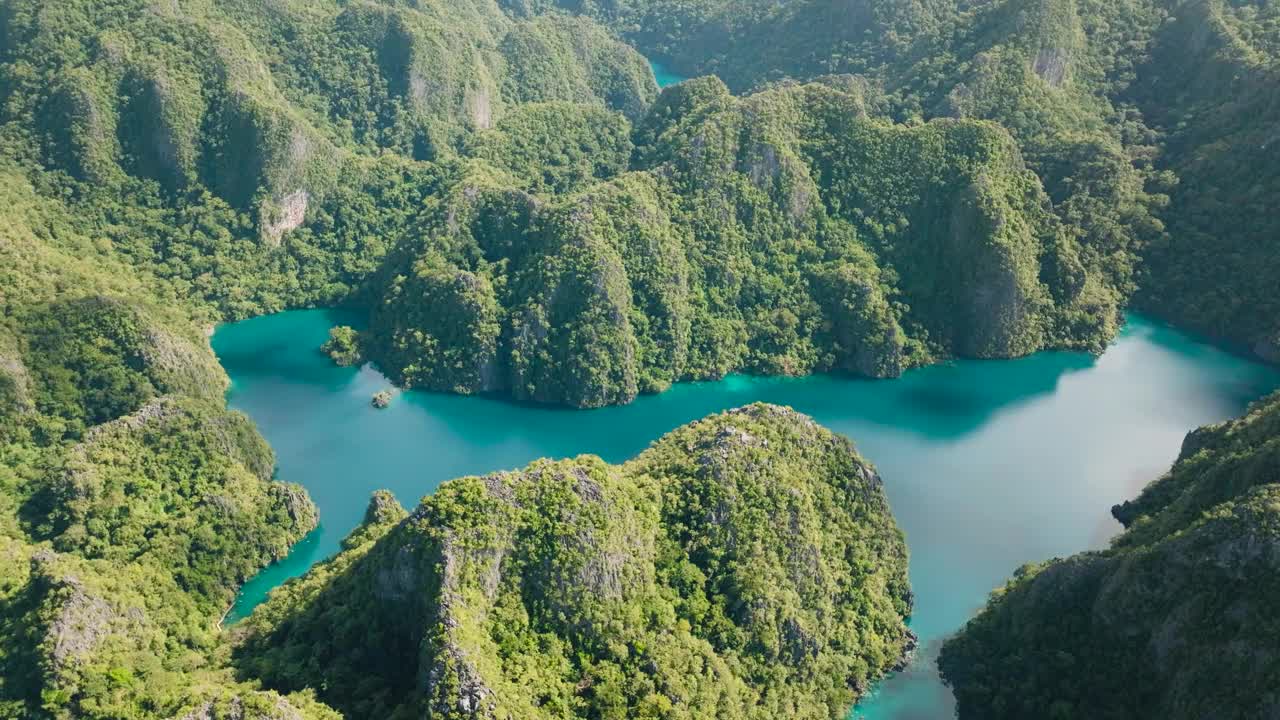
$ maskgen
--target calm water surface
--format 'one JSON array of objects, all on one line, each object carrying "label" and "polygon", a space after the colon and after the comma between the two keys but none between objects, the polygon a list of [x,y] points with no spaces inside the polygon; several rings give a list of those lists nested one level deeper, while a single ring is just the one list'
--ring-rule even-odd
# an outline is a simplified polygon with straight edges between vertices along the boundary
[{"label": "calm water surface", "polygon": [[321,526],[289,555],[246,585],[231,619],[244,616],[275,586],[337,551],[341,539],[360,522],[370,492],[387,487],[409,507],[449,478],[523,466],[536,458],[595,453],[612,462],[625,461],[668,430],[714,412],[759,400],[790,405],[854,440],[863,454],[878,465],[898,522],[907,534],[917,606],[912,623],[922,646],[911,669],[886,680],[852,714],[870,720],[951,718],[951,695],[938,681],[933,663],[939,642],[981,606],[987,593],[1021,564],[1101,546],[1118,530],[1107,509],[1132,495],[1171,464],[1186,430],[1241,413],[1247,403],[1280,385],[1278,372],[1225,353],[1136,316],[1102,358],[1054,351],[1012,361],[964,361],[916,370],[895,381],[875,381],[833,377],[778,379],[732,377],[716,383],[684,384],[626,407],[578,411],[524,407],[494,399],[402,392],[387,411],[370,408],[370,396],[390,384],[373,368],[336,368],[317,350],[331,326],[352,320],[328,311],[295,311],[222,326],[212,344],[232,380],[229,403],[250,415],[277,453],[280,478],[305,484],[321,511]]},{"label": "calm water surface", "polygon": [[671,73],[662,63],[651,60],[649,62],[655,77],[658,87],[663,88],[681,82],[687,78]]}]

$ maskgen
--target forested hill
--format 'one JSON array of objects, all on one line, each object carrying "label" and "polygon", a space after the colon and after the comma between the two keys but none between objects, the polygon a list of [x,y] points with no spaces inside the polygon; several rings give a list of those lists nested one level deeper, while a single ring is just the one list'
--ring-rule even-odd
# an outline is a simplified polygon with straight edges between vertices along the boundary
[{"label": "forested hill", "polygon": [[307,691],[285,697],[237,678],[225,660],[220,622],[241,583],[287,553],[318,521],[304,489],[274,478],[274,456],[248,419],[224,408],[226,379],[208,346],[204,330],[213,321],[309,303],[336,303],[348,296],[355,280],[376,269],[392,226],[447,174],[425,160],[528,100],[577,102],[638,116],[657,90],[645,60],[589,21],[563,17],[515,22],[487,3],[416,9],[369,3],[0,2],[0,666],[0,716],[8,718],[336,718]]},{"label": "forested hill", "polygon": [[[896,118],[956,116],[993,119],[1012,131],[1063,217],[1082,229],[1087,247],[1121,258],[1141,257],[1134,300],[1140,308],[1273,361],[1280,360],[1280,315],[1274,288],[1280,275],[1280,219],[1270,210],[1280,193],[1280,145],[1274,123],[1280,102],[1280,5],[1270,0],[1008,0],[899,2],[882,0],[772,2],[768,0],[528,0],[515,4],[533,13],[555,5],[599,18],[684,76],[714,73],[739,92],[782,78],[805,79],[833,73],[857,73],[885,87]],[[1129,262],[1112,260],[1119,282],[1130,290]]]},{"label": "forested hill", "polygon": [[913,641],[903,619],[910,611],[905,542],[891,517],[879,477],[848,442],[785,407],[754,405],[679,427],[624,466],[611,466],[594,457],[537,462],[523,470],[448,481],[409,515],[384,492],[373,497],[363,525],[344,542],[345,552],[277,591],[249,621],[235,655],[235,665],[280,691],[316,688],[320,698],[351,717],[600,718],[716,718],[822,720],[842,716],[870,682],[898,664]]},{"label": "forested hill", "polygon": [[657,91],[644,59],[588,21],[560,17],[512,22],[494,4],[480,0],[408,6],[367,2],[144,2],[140,0],[32,2],[5,2],[5,120],[21,124],[46,165],[96,185],[120,183],[126,176],[153,181],[169,198],[204,190],[236,210],[250,211],[270,242],[305,222],[310,202],[322,202],[338,185],[342,166],[385,151],[420,160],[435,158],[458,142],[464,130],[488,128],[519,103],[556,100],[605,104],[632,118],[642,113]]},{"label": "forested hill", "polygon": [[0,635],[0,716],[15,718],[170,718],[184,711],[223,712],[234,706],[262,717],[334,717],[304,694],[288,700],[238,681],[212,654],[220,641],[219,621],[242,582],[282,556],[317,523],[315,509],[302,487],[273,479],[274,455],[247,418],[224,408],[225,379],[193,317],[173,297],[162,298],[98,237],[81,233],[81,220],[36,192],[21,172],[6,164],[0,172],[0,309]]},{"label": "forested hill", "polygon": [[[607,117],[566,107],[531,106],[478,136],[454,188],[425,203],[426,210],[375,278],[372,325],[361,341],[365,354],[405,385],[457,392],[506,392],[520,399],[587,407],[629,402],[640,392],[660,392],[676,380],[718,378],[732,371],[795,375],[837,369],[874,377],[893,377],[910,367],[950,356],[1011,357],[1050,347],[1102,350],[1116,329],[1120,293],[1051,211],[1048,198],[1007,132],[991,123],[963,119],[899,126],[878,117],[875,91],[848,77],[778,87],[737,99],[715,78],[696,79],[666,90],[630,133],[617,133]],[[556,154],[585,172],[564,175]],[[568,151],[556,140],[575,132]]]},{"label": "forested hill", "polygon": [[837,369],[880,378],[951,356],[1010,357],[1045,348],[1102,349],[1116,330],[1120,305],[1132,289],[1132,249],[1152,224],[1139,181],[1073,190],[1063,199],[1032,170],[1045,149],[1019,146],[1017,130],[969,117],[893,123],[891,98],[867,81],[840,75],[736,97],[712,77],[670,89],[655,103],[655,80],[641,57],[587,17],[520,13],[480,0],[449,4],[323,3],[35,3],[12,0],[5,5],[4,83],[7,148],[37,188],[157,286],[207,318],[233,318],[305,305],[353,303],[373,313],[363,352],[404,385],[456,392],[502,392],[514,398],[584,407],[623,403],[681,380],[719,377],[733,371],[796,375]]},{"label": "forested hill", "polygon": [[[275,661],[319,646],[283,641],[263,622],[234,662],[219,620],[242,582],[285,553],[318,522],[304,490],[273,475],[273,456],[249,421],[224,407],[225,380],[204,335],[211,323],[298,307],[349,305],[369,311],[368,329],[342,348],[346,362],[365,355],[406,386],[584,407],[623,403],[686,378],[841,371],[882,378],[949,357],[1010,357],[1050,347],[1102,351],[1129,302],[1276,360],[1277,324],[1277,11],[1274,4],[1189,0],[820,1],[640,0],[604,4],[526,0],[0,0],[0,668],[0,717],[72,718],[335,717],[315,691],[343,708],[418,709],[429,699],[403,691],[409,659],[459,681],[447,642],[483,643],[476,674],[506,707],[522,680],[576,713],[576,682],[591,679],[591,706],[671,716],[654,674],[709,689],[706,673],[725,680],[720,705],[831,713],[895,660],[904,641],[900,543],[874,482],[847,449],[803,422],[749,419],[784,446],[738,448],[746,458],[786,464],[800,496],[852,499],[883,553],[848,550],[828,578],[856,578],[857,593],[799,582],[761,589],[751,566],[706,565],[733,546],[683,546],[685,515],[663,515],[697,473],[670,444],[619,470],[586,460],[535,480],[528,472],[485,490],[544,493],[527,507],[558,507],[567,476],[599,474],[611,499],[644,499],[600,527],[637,554],[641,594],[601,609],[608,629],[557,625],[557,609],[471,583],[452,620],[472,632],[477,607],[515,615],[510,636],[414,637],[403,666],[360,687],[314,684],[326,668]],[[447,495],[382,540],[356,537],[344,561],[377,572],[360,551],[427,546],[465,521]],[[1216,524],[1168,514],[1134,527],[1263,533],[1267,507],[1255,496],[1215,510]],[[547,558],[577,541],[515,513],[474,529],[526,534],[508,548]],[[660,91],[638,48],[690,75],[715,72]],[[813,547],[836,549],[815,524],[851,504],[795,512]],[[750,618],[724,600],[746,584],[773,615]],[[673,653],[646,666],[618,651],[620,637]],[[273,620],[319,621],[284,596]],[[290,587],[323,606],[333,595],[313,582]],[[818,465],[791,464],[818,444],[829,450]],[[1096,561],[1107,568],[1138,551],[1120,547]],[[759,564],[792,581],[790,559]],[[521,658],[557,663],[534,678]],[[787,510],[785,497],[744,514]],[[709,571],[724,583],[698,595]],[[359,657],[320,647],[338,664]]]},{"label": "forested hill", "polygon": [[1280,632],[1274,600],[1280,581],[1280,480],[1280,397],[1272,397],[1256,405],[1244,418],[1190,433],[1173,468],[1134,500],[1115,507],[1113,513],[1127,528],[1108,549],[1022,568],[1007,586],[994,593],[986,609],[943,648],[939,667],[955,689],[961,718],[1114,718],[1157,717],[1178,720],[1211,717],[1267,718],[1280,713],[1280,695],[1274,680],[1280,669]]},{"label": "forested hill", "polygon": [[[1239,171],[1255,142],[1264,154],[1268,93],[1270,11],[1189,4],[1184,15],[1160,4],[1032,3],[787,5],[655,2],[557,10],[546,3],[91,2],[7,0],[0,53],[5,149],[42,195],[65,205],[85,233],[107,239],[120,259],[209,319],[238,318],[295,306],[354,304],[372,311],[363,352],[404,385],[581,406],[623,403],[683,379],[715,378],[732,371],[795,375],[836,369],[879,378],[950,356],[1007,357],[1046,348],[1102,349],[1116,330],[1120,307],[1131,301],[1270,358],[1275,323],[1267,162]],[[719,72],[744,97],[705,77],[670,90],[660,98],[646,62],[600,23],[682,67]],[[1251,105],[1227,106],[1195,93],[1228,92],[1216,77],[1229,77]],[[1189,46],[1205,63],[1171,62],[1187,43],[1187,23],[1206,28]],[[758,36],[775,21],[788,29],[777,44]],[[1160,105],[1177,95],[1183,117]],[[813,81],[767,85],[788,74]]]}]

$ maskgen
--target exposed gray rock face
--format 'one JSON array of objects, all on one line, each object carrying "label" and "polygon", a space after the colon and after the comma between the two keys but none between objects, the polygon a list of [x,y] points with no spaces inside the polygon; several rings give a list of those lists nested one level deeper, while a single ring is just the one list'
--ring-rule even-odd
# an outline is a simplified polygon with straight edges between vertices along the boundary
[{"label": "exposed gray rock face", "polygon": [[494,115],[492,93],[488,87],[480,87],[469,91],[466,96],[466,115],[472,125],[478,129],[491,129],[494,122]]},{"label": "exposed gray rock face", "polygon": [[484,683],[475,667],[468,659],[465,652],[458,645],[450,643],[441,648],[436,654],[436,663],[431,666],[425,681],[424,694],[431,699],[429,715],[437,717],[492,717],[496,706],[492,691]]},{"label": "exposed gray rock face", "polygon": [[271,485],[269,491],[274,497],[278,498],[288,514],[290,519],[298,528],[314,528],[318,520],[318,511],[304,488],[299,485],[276,482]]},{"label": "exposed gray rock face", "polygon": [[1069,59],[1069,53],[1065,48],[1049,47],[1043,47],[1037,52],[1032,65],[1033,72],[1054,88],[1061,86],[1067,78]]},{"label": "exposed gray rock face", "polygon": [[284,196],[277,202],[264,205],[262,212],[261,232],[264,239],[271,247],[279,247],[285,234],[302,226],[305,219],[310,200],[310,193],[304,189],[299,189]]},{"label": "exposed gray rock face", "polygon": [[50,594],[58,597],[57,610],[47,625],[46,642],[50,648],[48,656],[56,673],[72,665],[86,662],[103,638],[109,634],[115,614],[111,606],[105,599],[90,594],[85,590],[76,576],[70,574],[51,579]]},{"label": "exposed gray rock face", "polygon": [[[458,635],[462,626],[457,613],[465,608],[466,601],[461,594],[462,584],[459,574],[466,560],[464,556],[477,553],[462,551],[451,537],[445,540],[441,553],[443,558],[440,596],[437,616],[440,620],[438,632],[430,636],[424,644],[433,660],[421,668],[420,685],[431,714],[441,717],[491,717],[497,700],[464,648],[465,641]],[[484,585],[490,598],[496,590],[498,570],[503,552],[489,553],[490,568],[483,574],[493,579]]]},{"label": "exposed gray rock face", "polygon": [[199,343],[162,327],[150,326],[145,330],[145,341],[139,350],[149,372],[158,382],[165,392],[188,394],[209,399],[221,400],[229,384],[229,380],[216,361],[207,342]]}]

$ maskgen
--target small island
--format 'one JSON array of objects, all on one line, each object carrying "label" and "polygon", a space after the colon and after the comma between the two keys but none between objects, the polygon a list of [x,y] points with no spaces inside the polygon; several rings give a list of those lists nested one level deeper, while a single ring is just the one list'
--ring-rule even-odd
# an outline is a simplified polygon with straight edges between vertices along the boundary
[{"label": "small island", "polygon": [[331,329],[329,335],[329,340],[321,346],[320,350],[341,367],[357,366],[363,363],[364,358],[359,343],[359,333],[349,326],[339,326]]},{"label": "small island", "polygon": [[378,409],[385,409],[390,406],[393,396],[392,392],[388,389],[385,389],[374,394],[371,400],[371,404]]}]

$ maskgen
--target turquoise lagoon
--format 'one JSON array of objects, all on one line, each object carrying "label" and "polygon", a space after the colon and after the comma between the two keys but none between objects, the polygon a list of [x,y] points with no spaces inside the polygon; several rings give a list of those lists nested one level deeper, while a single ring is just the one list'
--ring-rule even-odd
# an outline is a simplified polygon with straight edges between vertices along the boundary
[{"label": "turquoise lagoon", "polygon": [[1159,324],[1134,316],[1104,356],[1052,351],[1009,361],[961,361],[915,370],[896,380],[876,381],[834,376],[780,379],[733,376],[718,382],[683,384],[625,407],[580,411],[522,406],[497,399],[405,392],[384,412],[370,407],[370,396],[390,385],[374,368],[336,368],[318,350],[332,325],[352,321],[330,310],[291,311],[219,327],[213,347],[232,380],[229,404],[251,416],[277,453],[279,477],[305,484],[321,511],[321,526],[285,559],[246,584],[230,618],[243,616],[276,586],[337,551],[341,539],[359,523],[371,492],[387,487],[410,507],[448,478],[522,466],[534,459],[593,453],[613,462],[626,460],[665,432],[707,414],[760,400],[792,406],[854,440],[862,454],[878,465],[896,517],[911,548],[911,574],[917,602],[912,624],[922,643],[911,668],[886,680],[852,712],[859,718],[905,720],[952,717],[951,698],[933,670],[938,644],[982,605],[988,593],[1022,564],[1104,545],[1119,527],[1109,516],[1110,505],[1131,497],[1170,465],[1187,430],[1241,413],[1248,403],[1280,385],[1276,370],[1239,358]]}]

